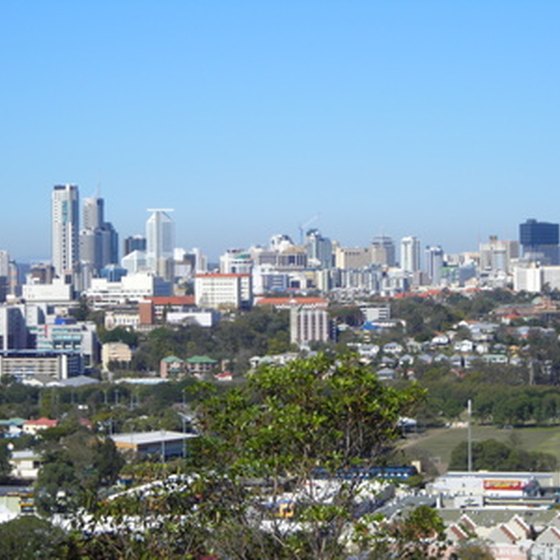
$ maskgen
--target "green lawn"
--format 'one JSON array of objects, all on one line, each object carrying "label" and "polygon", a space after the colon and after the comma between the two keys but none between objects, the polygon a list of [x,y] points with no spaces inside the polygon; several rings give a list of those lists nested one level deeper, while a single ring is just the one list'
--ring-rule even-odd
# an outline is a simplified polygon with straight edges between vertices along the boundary
[{"label": "green lawn", "polygon": [[[522,448],[528,451],[538,451],[553,454],[560,461],[560,427],[536,427],[504,429],[488,426],[479,426],[473,425],[472,431],[473,441],[479,441],[490,439],[506,442],[513,440],[518,441]],[[463,428],[431,429],[417,436],[412,436],[401,446],[412,455],[428,456],[434,461],[440,470],[446,470],[453,448],[461,442],[467,440],[467,429]]]}]

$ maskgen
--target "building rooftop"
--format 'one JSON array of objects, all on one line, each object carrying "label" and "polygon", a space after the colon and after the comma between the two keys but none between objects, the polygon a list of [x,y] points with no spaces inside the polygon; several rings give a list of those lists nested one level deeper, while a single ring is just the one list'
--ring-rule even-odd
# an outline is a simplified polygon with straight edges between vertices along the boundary
[{"label": "building rooftop", "polygon": [[162,359],[162,362],[169,363],[182,363],[185,361],[175,356],[169,356]]},{"label": "building rooftop", "polygon": [[326,298],[316,297],[295,296],[293,297],[261,297],[256,299],[256,305],[263,306],[269,305],[272,306],[289,306],[314,305],[327,306],[328,302]]},{"label": "building rooftop", "polygon": [[41,418],[33,420],[26,420],[24,424],[27,426],[35,426],[56,427],[58,424],[58,420],[55,420],[44,417],[41,417]]},{"label": "building rooftop", "polygon": [[14,417],[16,418],[4,419],[0,420],[0,426],[17,426],[21,427],[27,421],[25,420],[26,419]]},{"label": "building rooftop", "polygon": [[195,275],[195,278],[249,278],[250,276],[249,274],[235,273],[199,273]]},{"label": "building rooftop", "polygon": [[188,295],[186,296],[157,296],[147,297],[146,300],[148,300],[154,305],[186,305],[195,306],[195,299],[194,295]]},{"label": "building rooftop", "polygon": [[210,357],[206,356],[195,355],[190,358],[186,359],[187,363],[192,364],[208,364],[212,365],[217,364],[217,360],[211,359]]},{"label": "building rooftop", "polygon": [[64,387],[79,387],[94,384],[101,383],[98,379],[91,377],[83,375],[78,375],[80,376],[71,377],[67,379],[59,381],[58,380],[58,384]]},{"label": "building rooftop", "polygon": [[23,449],[25,450],[14,451],[10,454],[13,461],[32,460],[40,459],[40,454],[35,451],[36,450],[30,449]]},{"label": "building rooftop", "polygon": [[175,441],[197,437],[196,434],[177,432],[173,431],[159,430],[160,431],[144,432],[136,432],[116,434],[112,435],[111,437],[115,443],[122,443],[136,445],[144,445],[154,443]]}]

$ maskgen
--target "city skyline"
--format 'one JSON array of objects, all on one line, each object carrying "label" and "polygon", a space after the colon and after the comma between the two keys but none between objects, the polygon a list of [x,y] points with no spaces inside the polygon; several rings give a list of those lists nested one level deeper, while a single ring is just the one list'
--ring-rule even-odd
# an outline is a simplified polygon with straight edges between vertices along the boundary
[{"label": "city skyline", "polygon": [[202,247],[214,258],[228,246],[245,246],[283,231],[297,239],[299,225],[320,213],[316,228],[347,245],[357,245],[376,235],[389,234],[396,239],[412,233],[427,244],[443,243],[449,251],[467,250],[494,233],[504,239],[515,237],[517,224],[532,215],[543,221],[558,222],[560,202],[555,148],[560,140],[560,115],[555,96],[560,79],[553,71],[560,40],[553,25],[560,15],[560,6],[554,3],[498,2],[482,6],[476,3],[325,2],[311,1],[303,3],[202,3],[172,1],[165,4],[100,1],[90,6],[61,1],[23,6],[11,2],[0,6],[0,53],[4,79],[1,146],[4,157],[0,178],[6,202],[0,209],[0,244],[20,260],[43,259],[49,256],[49,221],[42,208],[53,184],[78,183],[84,197],[98,194],[110,203],[112,222],[123,237],[143,232],[144,209],[158,206],[176,208],[177,245]]},{"label": "city skyline", "polygon": [[[172,258],[174,249],[193,250],[204,250],[204,247],[181,246],[175,239],[176,222],[168,215],[175,209],[147,208],[150,216],[145,223],[145,234],[134,234],[119,239],[119,233],[110,222],[104,222],[105,199],[97,196],[83,198],[81,204],[79,185],[66,184],[53,186],[51,197],[51,220],[52,236],[50,257],[19,262],[51,262],[57,270],[64,270],[61,260],[67,259],[64,255],[72,251],[73,243],[70,233],[79,232],[78,259],[70,254],[70,259],[77,263],[93,265],[94,259],[99,259],[98,270],[106,264],[120,264],[119,254],[127,255],[126,246],[134,239],[143,239],[145,256],[151,269],[159,269],[158,262]],[[485,242],[494,239],[504,241],[518,241],[522,243],[528,227],[532,224],[554,230],[556,237],[548,241],[558,245],[558,223],[550,223],[530,217],[517,226],[518,234],[507,240],[492,234],[486,239],[481,239],[466,251],[451,251],[440,243],[426,243],[410,232],[402,237],[384,234],[371,236],[354,245],[345,244],[316,227],[303,227],[315,224],[319,215],[299,226],[299,238],[286,232],[272,232],[266,240],[256,240],[242,247],[224,245],[221,253],[209,256],[215,264],[222,254],[230,250],[247,249],[251,247],[264,247],[274,243],[274,238],[290,238],[295,245],[306,245],[310,243],[313,248],[324,235],[330,252],[332,241],[343,247],[370,247],[373,252],[373,262],[390,266],[398,265],[410,273],[420,268],[422,247],[426,253],[437,247],[442,256],[480,251]],[[94,231],[103,234],[95,244],[100,246],[94,249],[93,241],[87,241]],[[414,251],[417,255],[408,254],[411,248],[405,249],[405,245],[412,242],[415,246]],[[61,240],[60,228],[70,228]],[[70,218],[64,205],[71,203]],[[395,242],[401,247],[397,253]],[[71,270],[65,262],[66,270]],[[317,247],[311,253],[319,251]],[[99,253],[98,258],[92,255]]]}]

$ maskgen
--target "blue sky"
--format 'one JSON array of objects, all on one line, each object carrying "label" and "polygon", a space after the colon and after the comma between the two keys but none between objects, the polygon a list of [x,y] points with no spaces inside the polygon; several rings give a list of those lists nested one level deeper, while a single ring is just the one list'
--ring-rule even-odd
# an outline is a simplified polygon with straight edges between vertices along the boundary
[{"label": "blue sky", "polygon": [[366,245],[374,234],[418,235],[424,243],[440,243],[450,251],[473,249],[492,232],[506,238],[517,237],[517,224],[529,217],[560,221],[559,159],[560,134],[558,2],[389,0],[177,1],[4,1],[0,3],[0,189],[0,248],[7,248],[17,260],[50,256],[50,193],[54,183],[78,183],[82,197],[94,194],[98,186],[106,202],[107,216],[122,236],[143,232],[148,207],[175,207],[178,246],[199,246],[213,257],[227,248],[266,242],[273,233],[284,232],[297,237],[298,225],[319,213],[315,226],[345,245]]}]

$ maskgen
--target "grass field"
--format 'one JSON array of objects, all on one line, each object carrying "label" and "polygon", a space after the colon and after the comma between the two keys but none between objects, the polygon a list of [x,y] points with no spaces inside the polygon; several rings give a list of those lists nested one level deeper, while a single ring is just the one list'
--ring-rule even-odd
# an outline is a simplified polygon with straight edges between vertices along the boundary
[{"label": "grass field", "polygon": [[[507,443],[513,440],[519,443],[520,447],[528,451],[536,451],[549,453],[557,457],[560,465],[560,426],[552,427],[535,427],[504,429],[488,426],[479,426],[473,425],[472,431],[473,441],[480,441],[488,439],[493,439]],[[427,431],[417,436],[411,435],[401,447],[413,455],[427,456],[431,458],[441,471],[447,468],[453,448],[461,442],[467,440],[467,428],[441,428]]]}]

